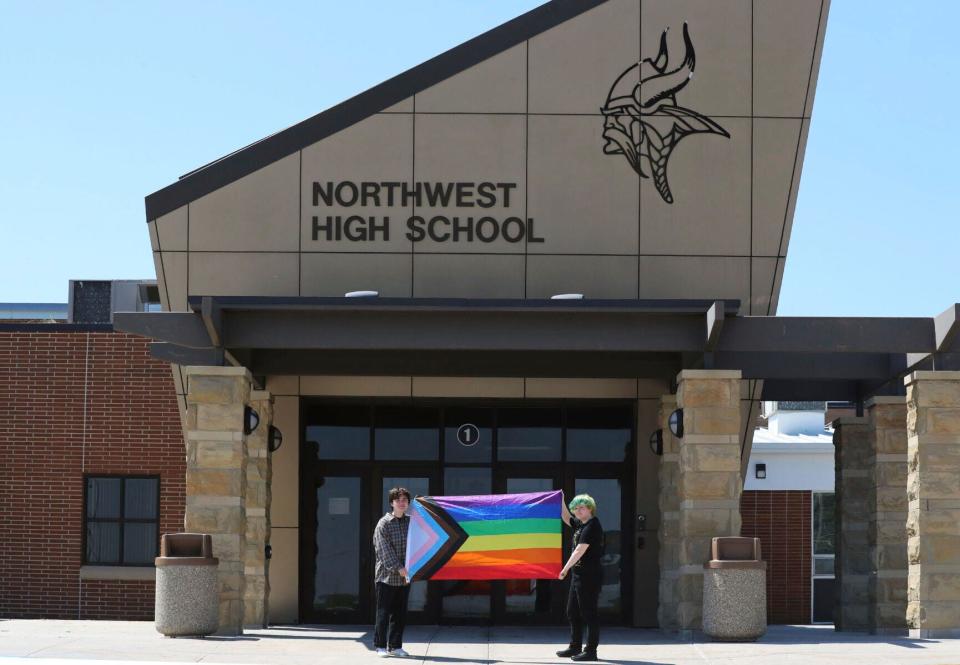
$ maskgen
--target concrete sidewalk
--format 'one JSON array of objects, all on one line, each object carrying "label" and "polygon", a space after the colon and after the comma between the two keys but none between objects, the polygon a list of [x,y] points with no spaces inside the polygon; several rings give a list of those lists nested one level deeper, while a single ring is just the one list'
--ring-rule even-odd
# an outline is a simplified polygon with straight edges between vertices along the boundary
[{"label": "concrete sidewalk", "polygon": [[[23,620],[0,620],[0,665],[80,665],[83,661],[105,665],[118,662],[155,663],[191,663],[303,665],[381,663],[372,650],[370,627],[316,626],[283,626],[253,631],[237,638],[173,639],[161,637],[150,622],[118,622]],[[604,662],[631,664],[692,665],[736,663],[740,665],[849,665],[854,662],[875,665],[960,665],[960,640],[918,640],[837,633],[829,626],[773,626],[760,642],[743,644],[675,641],[653,630],[610,628],[603,632],[600,656]],[[407,662],[467,665],[508,663],[539,664],[571,662],[552,655],[566,644],[567,633],[561,628],[412,626],[406,631],[404,647],[413,655]]]}]

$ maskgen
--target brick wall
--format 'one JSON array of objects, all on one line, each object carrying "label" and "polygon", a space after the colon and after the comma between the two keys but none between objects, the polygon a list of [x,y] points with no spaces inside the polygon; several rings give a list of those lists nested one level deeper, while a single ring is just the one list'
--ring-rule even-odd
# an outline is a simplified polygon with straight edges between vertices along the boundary
[{"label": "brick wall", "polygon": [[84,474],[159,474],[161,488],[160,533],[182,531],[185,488],[184,446],[170,366],[150,358],[146,339],[107,331],[67,331],[63,325],[52,324],[49,331],[18,332],[0,329],[0,501],[0,618],[152,619],[154,582],[80,580]]},{"label": "brick wall", "polygon": [[811,622],[811,509],[812,492],[808,491],[744,491],[741,496],[742,536],[761,538],[762,558],[767,562],[767,598],[768,624],[806,624]]}]

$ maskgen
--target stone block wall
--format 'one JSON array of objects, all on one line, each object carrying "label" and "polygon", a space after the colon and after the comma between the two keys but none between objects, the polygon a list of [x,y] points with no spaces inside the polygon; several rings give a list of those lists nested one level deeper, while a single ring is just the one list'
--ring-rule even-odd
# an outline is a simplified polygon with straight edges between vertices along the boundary
[{"label": "stone block wall", "polygon": [[868,624],[871,632],[881,634],[906,634],[907,558],[907,538],[905,525],[907,518],[907,460],[906,403],[904,397],[876,397],[867,402],[872,445],[868,459],[874,486],[868,517],[868,542],[873,567],[868,588],[869,603]]},{"label": "stone block wall", "polygon": [[740,371],[684,370],[678,376],[677,406],[683,409],[684,433],[679,442],[678,477],[678,575],[675,590],[676,625],[682,633],[701,629],[703,581],[703,565],[710,557],[711,538],[718,536],[739,536],[741,530],[740,499],[742,488],[740,445],[741,440]]},{"label": "stone block wall", "polygon": [[908,579],[907,621],[911,637],[921,638],[960,637],[960,372],[915,372],[905,379],[907,390],[908,477],[907,483],[908,509],[907,529],[909,570]]},{"label": "stone block wall", "polygon": [[669,415],[676,409],[676,395],[666,395],[661,398],[659,414],[659,426],[662,430],[663,442],[663,454],[660,458],[658,474],[659,486],[658,506],[660,513],[660,524],[658,529],[660,574],[657,618],[659,627],[666,631],[678,630],[676,587],[679,571],[679,441],[670,431],[668,424]]},{"label": "stone block wall", "polygon": [[853,631],[868,632],[870,625],[870,610],[869,587],[873,566],[868,535],[870,519],[876,495],[872,470],[873,435],[868,419],[864,417],[844,417],[835,421],[834,442],[835,446],[836,548],[835,571],[838,599],[835,615],[835,628],[839,631]]},{"label": "stone block wall", "polygon": [[212,534],[214,555],[219,559],[218,584],[220,599],[220,634],[242,634],[244,622],[245,569],[247,518],[246,514],[248,443],[243,427],[245,405],[250,401],[251,375],[244,367],[187,367],[186,372],[188,385],[186,425],[187,457],[187,496],[184,527],[188,531]]}]

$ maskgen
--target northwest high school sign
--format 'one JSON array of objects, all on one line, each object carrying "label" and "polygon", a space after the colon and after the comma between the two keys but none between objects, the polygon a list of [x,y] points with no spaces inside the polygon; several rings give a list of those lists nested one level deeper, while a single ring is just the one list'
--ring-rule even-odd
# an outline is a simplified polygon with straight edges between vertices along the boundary
[{"label": "northwest high school sign", "polygon": [[477,215],[414,214],[403,220],[392,220],[388,214],[381,216],[314,214],[312,218],[312,240],[317,241],[389,241],[393,233],[401,233],[412,242],[420,242],[427,238],[435,242],[446,243],[474,242],[491,243],[501,238],[510,243],[543,243],[543,238],[536,236],[533,218],[524,219],[514,215],[501,218],[483,214],[483,210],[496,207],[511,210],[511,193],[519,186],[514,182],[353,182],[314,182],[313,186],[313,207],[318,210],[335,205],[339,208],[364,207],[440,208],[477,209]]}]

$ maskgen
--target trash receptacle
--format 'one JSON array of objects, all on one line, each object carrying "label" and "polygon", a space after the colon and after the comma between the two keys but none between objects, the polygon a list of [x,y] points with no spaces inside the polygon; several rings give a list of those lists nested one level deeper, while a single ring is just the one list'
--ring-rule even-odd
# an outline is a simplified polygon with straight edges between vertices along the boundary
[{"label": "trash receptacle", "polygon": [[712,559],[704,564],[703,601],[702,624],[704,633],[715,640],[728,641],[752,641],[762,636],[766,630],[766,563],[760,559],[760,540],[756,538],[730,537],[714,537],[712,541],[711,553]]},{"label": "trash receptacle", "polygon": [[165,636],[200,636],[214,634],[219,628],[219,594],[217,581],[218,559],[212,556],[212,537],[208,534],[179,533],[162,535],[160,555],[156,560],[155,628]]}]

